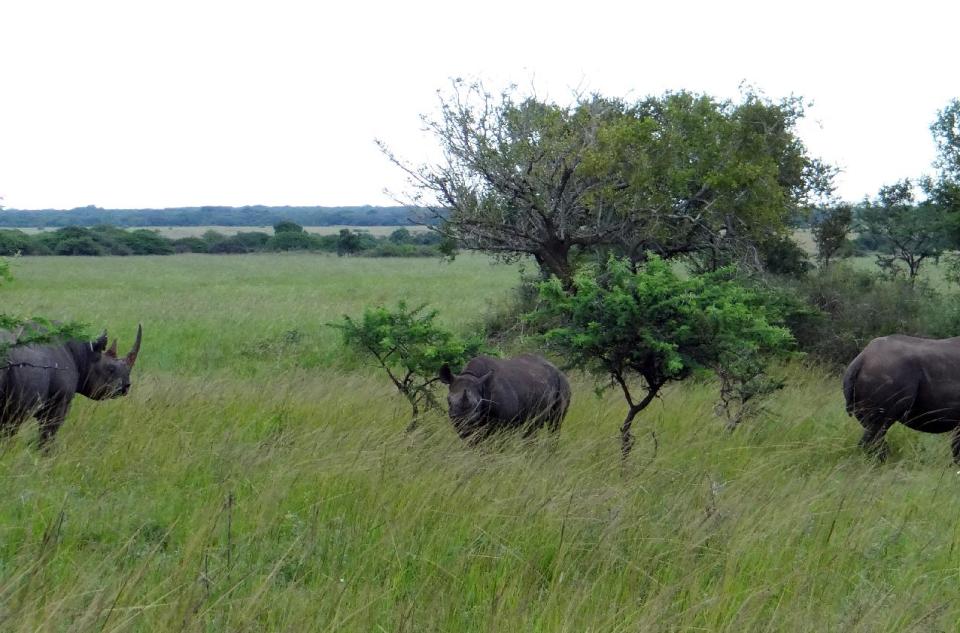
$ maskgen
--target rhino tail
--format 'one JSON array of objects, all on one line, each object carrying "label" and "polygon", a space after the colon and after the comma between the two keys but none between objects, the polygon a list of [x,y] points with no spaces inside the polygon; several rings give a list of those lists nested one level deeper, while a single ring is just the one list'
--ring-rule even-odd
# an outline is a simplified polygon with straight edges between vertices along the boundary
[{"label": "rhino tail", "polygon": [[842,386],[846,404],[846,411],[849,415],[853,415],[855,406],[855,385],[864,361],[862,352],[853,360],[847,368],[843,377]]}]

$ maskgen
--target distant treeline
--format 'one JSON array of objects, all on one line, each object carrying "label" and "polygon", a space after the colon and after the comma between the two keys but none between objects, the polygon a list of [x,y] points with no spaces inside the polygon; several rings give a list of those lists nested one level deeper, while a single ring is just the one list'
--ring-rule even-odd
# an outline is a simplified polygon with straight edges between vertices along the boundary
[{"label": "distant treeline", "polygon": [[341,229],[337,235],[317,235],[306,232],[300,225],[289,221],[283,221],[274,225],[274,232],[242,232],[230,236],[211,230],[199,237],[167,238],[152,230],[142,229],[128,230],[108,225],[99,225],[91,227],[66,227],[51,231],[33,234],[13,229],[0,229],[0,256],[25,255],[74,255],[89,256],[170,255],[178,253],[239,254],[257,252],[310,251],[374,257],[438,257],[447,252],[440,236],[433,232],[412,232],[402,227],[381,238],[361,230]]},{"label": "distant treeline", "polygon": [[416,207],[396,206],[388,207],[366,206],[334,207],[306,206],[269,206],[257,205],[243,207],[209,206],[155,209],[105,209],[93,206],[63,210],[30,210],[8,209],[0,211],[0,227],[54,227],[108,225],[123,227],[167,226],[270,226],[285,219],[305,226],[353,225],[358,226],[399,226],[412,224],[411,219],[421,212]]}]

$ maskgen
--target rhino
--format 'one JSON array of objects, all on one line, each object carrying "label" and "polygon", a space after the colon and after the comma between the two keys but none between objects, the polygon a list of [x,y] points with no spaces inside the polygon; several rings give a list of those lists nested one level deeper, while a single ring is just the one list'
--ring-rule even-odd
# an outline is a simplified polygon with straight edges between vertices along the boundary
[{"label": "rhino", "polygon": [[[23,422],[33,416],[39,421],[39,443],[42,448],[53,438],[64,421],[74,396],[78,393],[93,400],[102,400],[126,395],[131,387],[130,374],[139,353],[142,339],[142,326],[138,326],[135,343],[126,357],[118,357],[116,338],[107,349],[108,337],[106,331],[93,341],[71,340],[56,344],[31,344],[11,347],[0,363],[0,436],[12,436]],[[4,343],[15,343],[17,334],[6,332],[1,339]]]},{"label": "rhino", "polygon": [[865,429],[859,445],[882,459],[886,457],[888,449],[884,436],[892,425],[898,421],[911,429],[928,433],[953,432],[951,444],[954,461],[960,465],[960,338],[932,339],[903,335],[892,335],[873,339],[849,365],[844,373],[842,385],[848,414],[856,417]]},{"label": "rhino", "polygon": [[471,359],[459,374],[454,375],[449,365],[444,364],[439,371],[439,380],[449,386],[448,401],[448,413],[456,431],[462,439],[480,439],[500,430],[525,427],[525,438],[544,425],[556,433],[565,416],[571,400],[570,386],[564,374],[544,358],[530,353],[513,358],[501,359],[483,355]]}]

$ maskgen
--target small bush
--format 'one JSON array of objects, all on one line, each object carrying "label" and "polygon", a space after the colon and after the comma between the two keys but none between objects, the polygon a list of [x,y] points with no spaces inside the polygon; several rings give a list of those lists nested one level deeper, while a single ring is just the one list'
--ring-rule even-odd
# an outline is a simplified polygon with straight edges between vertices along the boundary
[{"label": "small bush", "polygon": [[387,375],[396,388],[410,403],[412,416],[408,430],[416,428],[422,409],[441,409],[436,393],[441,366],[448,365],[457,370],[481,350],[481,342],[477,338],[461,339],[435,323],[438,312],[423,305],[411,309],[402,300],[395,309],[380,307],[366,309],[360,318],[355,319],[345,315],[342,323],[329,324],[341,331],[344,345],[373,360]]},{"label": "small bush", "polygon": [[412,236],[411,232],[405,228],[398,228],[390,234],[388,239],[395,244],[407,244],[411,242]]},{"label": "small bush", "polygon": [[794,277],[800,277],[806,274],[812,267],[807,253],[795,240],[788,236],[774,236],[760,244],[758,248],[758,253],[765,269],[770,273]]},{"label": "small bush", "polygon": [[133,231],[120,231],[119,241],[125,245],[133,255],[169,255],[175,252],[171,241],[161,236],[154,231],[144,230],[135,230]]},{"label": "small bush", "polygon": [[250,249],[241,242],[231,238],[227,238],[220,241],[217,241],[210,244],[208,249],[208,253],[213,254],[242,254],[249,253]]},{"label": "small bush", "polygon": [[304,232],[303,226],[291,221],[285,220],[274,224],[273,228],[275,234],[290,233],[298,234]]},{"label": "small bush", "polygon": [[573,289],[566,289],[557,277],[540,284],[541,309],[529,316],[533,322],[548,323],[544,341],[566,359],[569,366],[588,371],[606,386],[620,386],[629,409],[620,430],[623,455],[628,455],[633,442],[631,428],[634,418],[656,398],[666,383],[684,380],[701,368],[714,370],[721,382],[721,410],[728,413],[728,426],[736,427],[750,402],[779,386],[765,376],[765,368],[772,359],[786,355],[794,340],[790,332],[782,326],[779,306],[766,306],[766,296],[739,282],[732,267],[681,278],[668,263],[652,253],[642,265],[635,267],[629,260],[611,257],[604,267],[585,267],[574,276]]},{"label": "small bush", "polygon": [[57,242],[54,252],[58,255],[67,256],[74,256],[78,255],[85,256],[101,256],[106,254],[105,249],[89,237],[72,237]]},{"label": "small bush", "polygon": [[847,365],[872,338],[898,333],[920,336],[939,337],[953,336],[957,333],[958,313],[956,299],[940,294],[921,280],[911,284],[907,279],[883,279],[877,273],[857,270],[840,264],[819,270],[806,278],[787,285],[780,292],[788,325],[794,333],[800,349],[817,358],[837,366]]},{"label": "small bush", "polygon": [[279,232],[269,239],[265,246],[270,250],[277,251],[308,250],[313,250],[317,247],[313,236],[305,232],[298,232],[287,231],[285,232]]},{"label": "small bush", "polygon": [[173,240],[173,248],[176,253],[207,253],[209,250],[209,243],[200,237],[186,237]]},{"label": "small bush", "polygon": [[269,234],[261,232],[240,232],[229,238],[247,248],[249,252],[254,252],[264,250],[271,238]]}]

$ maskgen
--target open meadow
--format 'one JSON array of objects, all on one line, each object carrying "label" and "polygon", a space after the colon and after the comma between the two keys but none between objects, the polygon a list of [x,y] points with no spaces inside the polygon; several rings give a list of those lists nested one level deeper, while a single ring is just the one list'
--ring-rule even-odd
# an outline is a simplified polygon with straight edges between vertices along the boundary
[{"label": "open meadow", "polygon": [[97,404],[79,397],[49,455],[35,450],[32,422],[0,450],[0,631],[438,631],[955,631],[960,617],[955,595],[960,578],[960,478],[950,459],[949,440],[896,427],[890,431],[891,459],[878,466],[856,447],[861,427],[844,412],[839,377],[801,361],[779,369],[788,382],[761,414],[730,434],[713,412],[716,385],[690,382],[669,388],[636,421],[637,443],[629,460],[621,462],[617,432],[625,407],[618,392],[596,396],[592,380],[573,374],[574,403],[558,437],[509,438],[478,448],[464,447],[443,415],[431,415],[417,432],[405,434],[409,409],[385,378],[340,349],[338,333],[325,324],[381,302],[427,302],[441,311],[440,322],[462,333],[477,331],[485,316],[509,299],[518,271],[469,254],[448,265],[425,259],[371,259],[308,255],[179,256],[171,257],[27,257],[14,261],[15,282],[0,289],[5,311],[83,320],[93,332],[107,326],[125,352],[140,321],[145,337],[129,397]]}]

